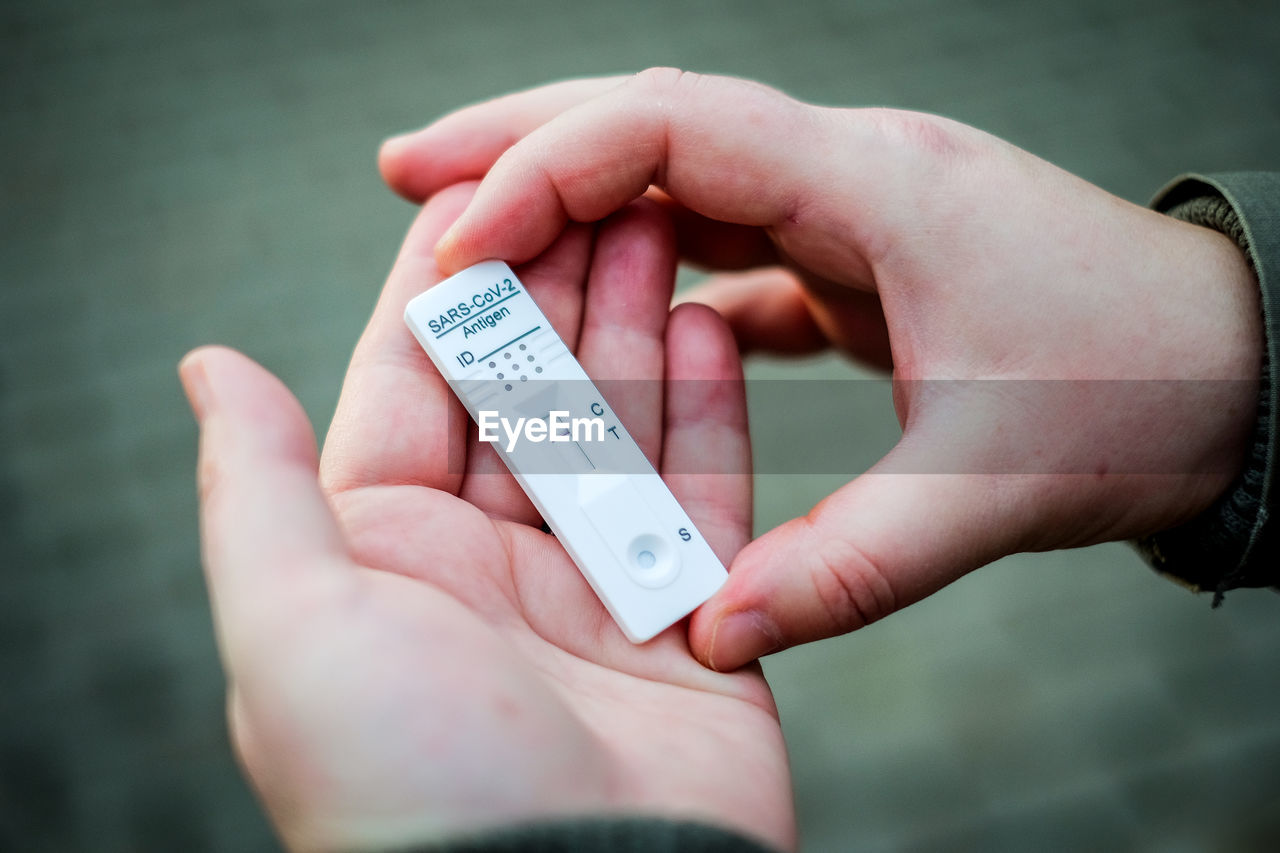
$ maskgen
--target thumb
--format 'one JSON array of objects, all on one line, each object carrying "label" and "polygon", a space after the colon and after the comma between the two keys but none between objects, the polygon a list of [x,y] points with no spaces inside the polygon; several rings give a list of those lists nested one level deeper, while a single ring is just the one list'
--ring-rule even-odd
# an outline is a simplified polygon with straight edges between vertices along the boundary
[{"label": "thumb", "polygon": [[211,347],[193,351],[182,362],[178,371],[200,426],[199,481],[202,541],[206,575],[213,601],[215,621],[229,668],[234,668],[237,648],[246,650],[264,639],[261,631],[279,631],[290,600],[305,596],[309,584],[327,574],[336,576],[346,554],[340,530],[317,480],[317,454],[314,434],[302,407],[278,379],[244,356],[227,348]]},{"label": "thumb", "polygon": [[728,583],[694,615],[690,629],[691,648],[704,664],[717,671],[731,671],[769,652],[855,630],[931,594],[957,578],[1011,550],[1010,525],[996,521],[1001,513],[992,475],[883,473],[884,469],[907,471],[899,447],[873,469],[825,499],[805,517],[789,521],[748,545],[731,564]]}]

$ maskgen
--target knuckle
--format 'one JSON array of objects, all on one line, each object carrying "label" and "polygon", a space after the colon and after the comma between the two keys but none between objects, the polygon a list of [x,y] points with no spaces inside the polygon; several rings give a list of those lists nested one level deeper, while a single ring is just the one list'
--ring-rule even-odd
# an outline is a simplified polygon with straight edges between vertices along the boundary
[{"label": "knuckle", "polygon": [[679,68],[658,66],[648,68],[635,74],[632,79],[634,84],[642,89],[651,90],[659,94],[670,92],[684,85],[689,79],[698,76],[691,72],[687,72]]},{"label": "knuckle", "polygon": [[961,124],[932,114],[894,109],[880,109],[869,111],[875,125],[891,145],[912,154],[923,156],[938,162],[949,162],[966,159],[971,151],[971,143]]},{"label": "knuckle", "polygon": [[893,612],[896,608],[896,597],[877,561],[861,549],[849,542],[841,540],[828,540],[815,549],[813,581],[817,598],[827,612],[830,621],[842,631],[849,631],[868,625]]},{"label": "knuckle", "polygon": [[652,141],[657,149],[653,156],[655,163],[654,173],[649,180],[651,185],[662,187],[666,185],[667,161],[671,148],[671,126],[675,118],[689,105],[680,103],[689,99],[685,91],[700,75],[669,67],[653,67],[635,74],[626,84],[625,91],[632,103],[632,108],[649,122]]},{"label": "knuckle", "polygon": [[712,85],[722,82],[716,78],[671,67],[653,67],[635,74],[629,83],[632,95],[643,107],[665,122],[672,120],[674,116],[695,105],[704,94],[697,91],[703,84]]}]

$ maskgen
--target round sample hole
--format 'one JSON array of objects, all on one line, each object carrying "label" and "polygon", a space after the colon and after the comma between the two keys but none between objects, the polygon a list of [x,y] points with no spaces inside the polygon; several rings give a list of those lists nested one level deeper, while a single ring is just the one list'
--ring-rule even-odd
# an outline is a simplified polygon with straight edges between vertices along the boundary
[{"label": "round sample hole", "polygon": [[529,380],[527,375],[521,375],[520,378],[521,382]]},{"label": "round sample hole", "polygon": [[509,391],[513,389],[511,384],[507,384],[504,386],[505,390]]},{"label": "round sample hole", "polygon": [[490,361],[487,365],[491,368],[495,368],[496,366],[496,362],[492,361]]},{"label": "round sample hole", "polygon": [[626,564],[628,573],[633,581],[644,587],[654,589],[662,587],[672,582],[679,572],[680,560],[668,540],[654,533],[642,533],[631,540],[626,549]]},{"label": "round sample hole", "polygon": [[542,373],[544,369],[540,366],[539,366],[535,368],[535,372],[538,373]]},{"label": "round sample hole", "polygon": [[511,359],[512,357],[511,353],[510,352],[507,352],[503,354],[506,359]]},{"label": "round sample hole", "polygon": [[500,372],[498,374],[497,372],[497,377],[500,381],[504,378],[504,374]]},{"label": "round sample hole", "polygon": [[518,348],[522,351],[526,350],[527,348],[525,344],[520,344]]},{"label": "round sample hole", "polygon": [[533,355],[529,355],[528,357],[527,355],[527,359],[530,363],[534,361],[534,357]]}]

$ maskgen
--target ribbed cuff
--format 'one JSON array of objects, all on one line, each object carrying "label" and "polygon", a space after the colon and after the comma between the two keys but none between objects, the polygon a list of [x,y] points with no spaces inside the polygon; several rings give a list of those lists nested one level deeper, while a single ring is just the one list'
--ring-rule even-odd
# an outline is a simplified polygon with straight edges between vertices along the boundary
[{"label": "ribbed cuff", "polygon": [[770,848],[728,830],[703,824],[671,821],[657,818],[618,817],[565,819],[494,829],[432,845],[396,849],[393,853],[777,853]]},{"label": "ribbed cuff", "polygon": [[[1261,246],[1226,189],[1215,179],[1192,176],[1176,182],[1160,194],[1153,206],[1175,218],[1214,229],[1232,239],[1242,250],[1262,289],[1264,339],[1259,403],[1245,470],[1228,491],[1210,508],[1190,522],[1145,538],[1136,544],[1154,568],[1199,591],[1214,591],[1213,607],[1220,605],[1224,593],[1233,588],[1275,586],[1280,579],[1276,558],[1276,522],[1269,507],[1274,498],[1272,485],[1276,477],[1276,393],[1280,380],[1276,377],[1275,328],[1277,321],[1262,256],[1270,246]],[[1276,240],[1275,222],[1265,222],[1267,238]],[[1274,176],[1266,176],[1266,183],[1275,182]]]}]

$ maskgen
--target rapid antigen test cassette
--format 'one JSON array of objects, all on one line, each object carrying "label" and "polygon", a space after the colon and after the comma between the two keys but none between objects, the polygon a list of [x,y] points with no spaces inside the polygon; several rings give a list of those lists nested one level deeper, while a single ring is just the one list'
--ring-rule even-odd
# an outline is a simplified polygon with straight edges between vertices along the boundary
[{"label": "rapid antigen test cassette", "polygon": [[505,463],[630,641],[638,643],[648,640],[704,603],[727,579],[727,571],[512,270],[501,261],[485,261],[444,280],[409,302],[405,322]]}]

